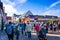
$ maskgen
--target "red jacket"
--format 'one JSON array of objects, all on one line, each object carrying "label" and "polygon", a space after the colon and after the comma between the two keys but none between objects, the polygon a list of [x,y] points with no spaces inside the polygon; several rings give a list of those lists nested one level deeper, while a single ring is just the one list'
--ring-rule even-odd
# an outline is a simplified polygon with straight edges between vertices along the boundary
[{"label": "red jacket", "polygon": [[36,24],[35,28],[36,30],[40,30],[40,28],[39,24]]}]

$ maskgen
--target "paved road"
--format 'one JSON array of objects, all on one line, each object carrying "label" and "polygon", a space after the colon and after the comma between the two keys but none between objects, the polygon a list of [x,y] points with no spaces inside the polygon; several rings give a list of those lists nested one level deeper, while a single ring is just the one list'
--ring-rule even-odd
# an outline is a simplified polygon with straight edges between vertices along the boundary
[{"label": "paved road", "polygon": [[[48,34],[47,39],[50,40],[60,40],[60,37],[58,36],[51,35],[53,36],[50,35],[52,34]],[[0,32],[0,40],[8,40],[8,38],[5,32]],[[20,40],[28,40],[28,38],[27,37],[20,34],[19,39]],[[38,40],[38,39],[35,33],[32,33],[32,35],[33,35],[31,40]],[[16,36],[14,34],[14,40],[16,40]]]},{"label": "paved road", "polygon": [[52,36],[48,36],[48,38],[47,36],[48,40],[60,40],[60,37]]},{"label": "paved road", "polygon": [[[0,32],[0,40],[8,40],[7,34],[4,32]],[[27,40],[29,39],[25,36],[21,34],[19,36],[19,40]],[[31,40],[38,40],[37,36],[33,35]],[[14,40],[16,40],[16,35],[14,35]]]},{"label": "paved road", "polygon": [[0,30],[0,40],[8,40],[8,38],[5,32],[1,32]]}]

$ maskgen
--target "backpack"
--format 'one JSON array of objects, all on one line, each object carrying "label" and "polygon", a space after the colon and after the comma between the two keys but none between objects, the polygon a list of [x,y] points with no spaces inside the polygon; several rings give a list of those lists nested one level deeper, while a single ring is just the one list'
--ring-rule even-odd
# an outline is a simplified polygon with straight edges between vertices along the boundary
[{"label": "backpack", "polygon": [[40,35],[38,35],[42,38],[45,38],[46,37],[46,33],[44,29],[42,28],[39,32]]},{"label": "backpack", "polygon": [[6,28],[6,33],[8,34],[12,34],[13,30],[13,26],[12,25],[8,25]]},{"label": "backpack", "polygon": [[13,29],[11,25],[9,25],[6,29],[7,34],[12,34],[12,31]]}]

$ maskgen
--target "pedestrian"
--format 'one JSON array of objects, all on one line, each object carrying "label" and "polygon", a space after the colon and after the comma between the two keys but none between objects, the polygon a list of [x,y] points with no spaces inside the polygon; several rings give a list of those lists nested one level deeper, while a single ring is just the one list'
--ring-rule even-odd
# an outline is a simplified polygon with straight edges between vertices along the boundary
[{"label": "pedestrian", "polygon": [[21,31],[22,35],[24,34],[26,26],[26,23],[22,22],[20,26],[21,27]]},{"label": "pedestrian", "polygon": [[38,37],[39,34],[40,26],[38,23],[37,23],[36,22],[35,29]]},{"label": "pedestrian", "polygon": [[16,40],[20,39],[19,38],[19,24],[17,22],[15,25],[15,30]]},{"label": "pedestrian", "polygon": [[52,28],[53,24],[51,22],[50,26],[50,30],[52,30]]},{"label": "pedestrian", "polygon": [[57,24],[55,23],[54,22],[53,27],[53,28],[55,32],[57,28]]},{"label": "pedestrian", "polygon": [[40,27],[41,29],[44,28],[45,29],[44,25],[43,23]]},{"label": "pedestrian", "polygon": [[20,32],[21,34],[22,32],[22,22],[19,22]]},{"label": "pedestrian", "polygon": [[22,34],[26,33],[25,32],[26,25],[23,21],[22,26]]},{"label": "pedestrian", "polygon": [[45,28],[43,23],[40,27],[39,34],[38,36],[39,40],[47,40],[46,37],[46,33]]},{"label": "pedestrian", "polygon": [[60,24],[58,24],[58,33],[60,29]]},{"label": "pedestrian", "polygon": [[36,32],[35,27],[35,22],[33,25],[33,31]]},{"label": "pedestrian", "polygon": [[58,24],[58,28],[60,29],[60,24]]},{"label": "pedestrian", "polygon": [[46,33],[48,33],[49,23],[47,23],[46,26]]},{"label": "pedestrian", "polygon": [[12,22],[10,22],[6,24],[6,32],[8,36],[8,39],[11,40],[12,39],[13,40],[14,36],[14,32],[13,29],[14,31]]},{"label": "pedestrian", "polygon": [[29,39],[30,40],[31,39],[31,35],[32,27],[30,23],[28,22],[30,21],[27,21],[26,28],[25,30]]},{"label": "pedestrian", "polygon": [[47,40],[46,37],[46,32],[44,28],[41,28],[39,32],[38,38],[40,39],[38,40]]}]

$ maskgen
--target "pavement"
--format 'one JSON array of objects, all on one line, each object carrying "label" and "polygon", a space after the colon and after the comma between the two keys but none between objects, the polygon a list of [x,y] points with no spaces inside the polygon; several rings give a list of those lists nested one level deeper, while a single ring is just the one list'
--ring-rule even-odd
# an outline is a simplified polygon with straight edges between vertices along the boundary
[{"label": "pavement", "polygon": [[0,30],[0,40],[8,40],[7,34],[5,32],[1,32]]},{"label": "pavement", "polygon": [[[60,40],[60,35],[54,34],[47,34],[47,40]],[[0,30],[0,40],[8,40],[8,36],[7,35],[4,31],[2,33]],[[28,38],[20,33],[19,38],[19,40],[28,40]],[[38,38],[36,34],[37,33],[32,33],[32,39],[30,40],[38,40]],[[14,35],[14,40],[16,40],[16,35]]]},{"label": "pavement", "polygon": [[[8,38],[7,34],[3,31],[1,32],[0,30],[0,40],[8,40]],[[28,37],[23,35],[20,33],[19,38],[19,40],[28,40]],[[36,35],[32,35],[31,40],[38,40],[38,37]],[[14,35],[14,40],[16,40],[16,35]]]},{"label": "pavement", "polygon": [[55,34],[60,35],[60,30],[58,31],[48,31],[48,34]]}]

